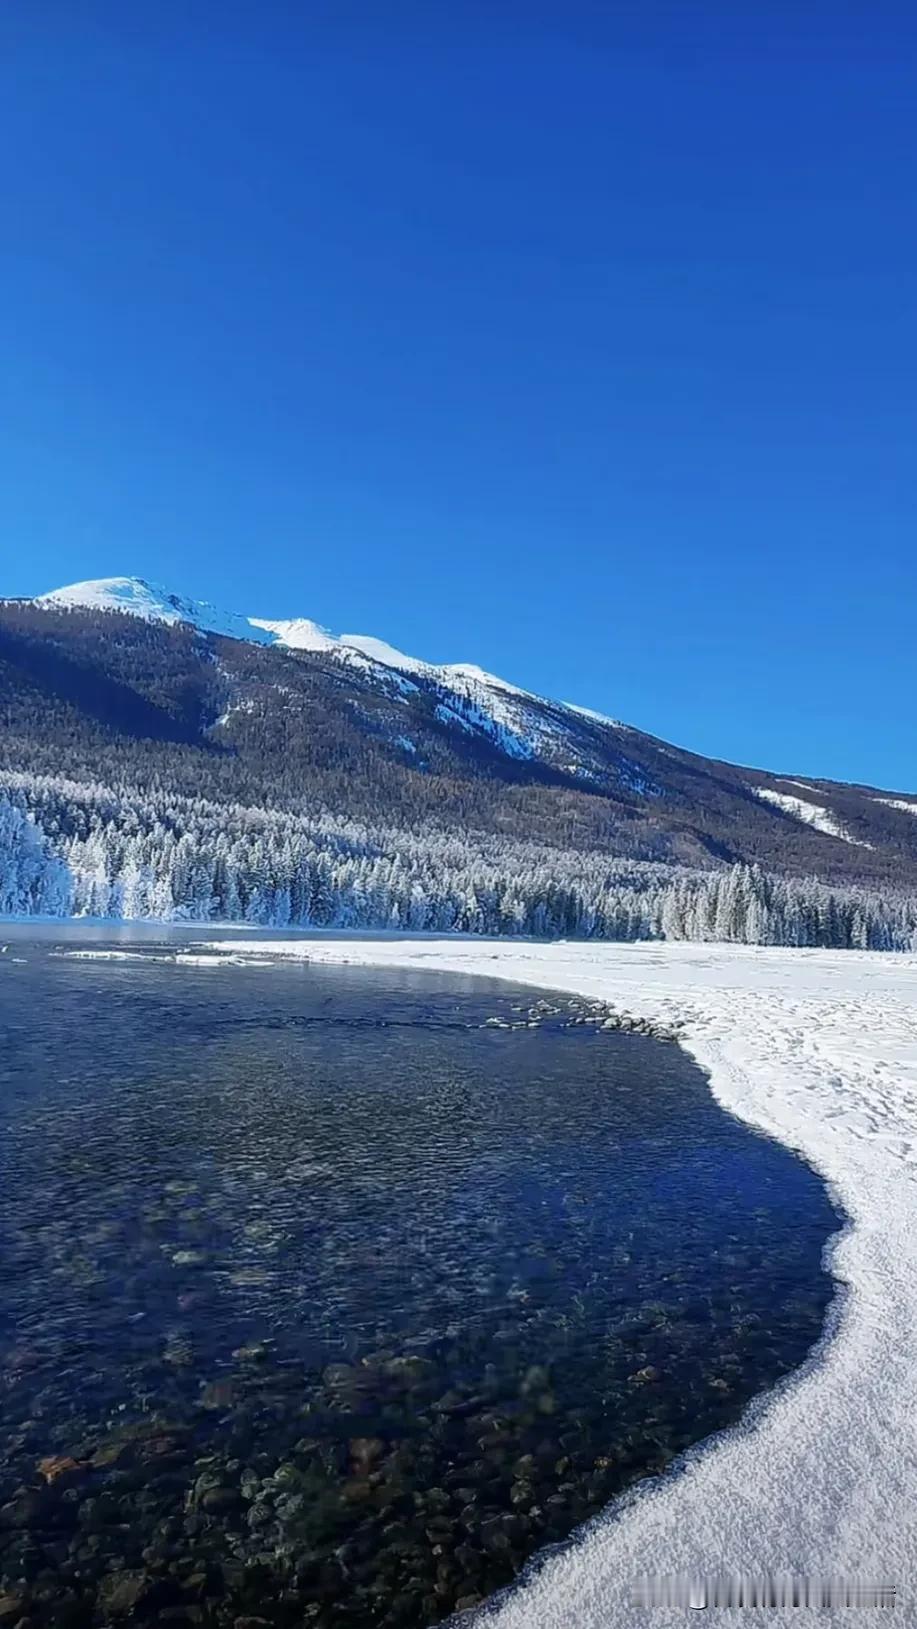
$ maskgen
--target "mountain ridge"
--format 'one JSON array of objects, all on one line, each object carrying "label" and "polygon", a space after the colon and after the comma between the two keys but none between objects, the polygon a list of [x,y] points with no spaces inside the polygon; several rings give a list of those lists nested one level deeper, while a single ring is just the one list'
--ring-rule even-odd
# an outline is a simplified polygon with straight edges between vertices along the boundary
[{"label": "mountain ridge", "polygon": [[34,603],[121,611],[147,619],[167,622],[184,621],[202,631],[267,644],[275,643],[293,648],[332,651],[346,656],[351,653],[402,672],[444,673],[492,684],[510,693],[539,697],[472,663],[435,663],[406,654],[375,635],[337,634],[310,618],[268,619],[223,611],[211,602],[193,599],[173,593],[163,586],[138,577],[118,577],[80,581],[31,598]]},{"label": "mountain ridge", "polygon": [[368,635],[334,635],[309,618],[274,620],[236,616],[136,578],[90,579],[28,599],[0,601],[0,698],[8,709],[2,760],[10,770],[47,773],[59,766],[78,780],[105,763],[129,764],[139,783],[154,772],[180,783],[183,794],[296,808],[304,798],[340,814],[402,826],[436,823],[443,831],[503,833],[612,857],[695,866],[760,864],[772,872],[888,886],[917,883],[917,798],[893,791],[748,768],[692,753],[585,707],[541,697],[468,663],[427,663]]}]

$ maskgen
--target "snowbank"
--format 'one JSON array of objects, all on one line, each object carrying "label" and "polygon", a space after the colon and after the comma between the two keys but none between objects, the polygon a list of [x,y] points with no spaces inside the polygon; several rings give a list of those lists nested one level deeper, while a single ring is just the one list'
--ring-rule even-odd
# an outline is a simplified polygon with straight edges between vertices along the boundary
[{"label": "snowbank", "polygon": [[[632,1591],[643,1574],[832,1575],[897,1583],[899,1606],[886,1621],[917,1622],[917,1588],[909,1576],[917,1558],[917,957],[685,944],[540,944],[515,942],[395,939],[387,941],[258,942],[252,951],[320,962],[372,963],[480,974],[608,999],[624,1010],[662,1023],[682,1022],[684,1044],[710,1073],[714,1094],[729,1109],[800,1151],[823,1173],[852,1222],[833,1252],[832,1270],[849,1288],[839,1299],[835,1328],[812,1363],[750,1414],[744,1425],[688,1456],[679,1469],[626,1497],[568,1547],[550,1555],[487,1616],[492,1629],[602,1629],[685,1623],[686,1609],[641,1608]],[[874,1610],[773,1610],[753,1620],[772,1625],[876,1623]],[[735,1625],[735,1612],[712,1610],[707,1618]],[[236,942],[198,948],[243,950]]]}]

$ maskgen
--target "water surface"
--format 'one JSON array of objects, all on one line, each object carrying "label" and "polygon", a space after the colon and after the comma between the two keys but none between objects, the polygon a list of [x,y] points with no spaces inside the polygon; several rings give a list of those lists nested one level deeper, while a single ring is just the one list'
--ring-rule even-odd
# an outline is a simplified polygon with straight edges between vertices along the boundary
[{"label": "water surface", "polygon": [[53,934],[13,937],[0,965],[0,1385],[0,1585],[34,1625],[88,1626],[134,1616],[165,1623],[387,1626],[429,1625],[510,1581],[536,1550],[567,1535],[635,1479],[662,1469],[683,1448],[736,1419],[749,1399],[800,1362],[819,1335],[832,1287],[820,1260],[836,1218],[818,1178],[787,1151],[728,1117],[713,1101],[704,1076],[673,1043],[578,1023],[590,1005],[553,997],[546,1014],[531,991],[455,976],[301,966],[197,968],[158,961],[102,962],[59,958]]}]

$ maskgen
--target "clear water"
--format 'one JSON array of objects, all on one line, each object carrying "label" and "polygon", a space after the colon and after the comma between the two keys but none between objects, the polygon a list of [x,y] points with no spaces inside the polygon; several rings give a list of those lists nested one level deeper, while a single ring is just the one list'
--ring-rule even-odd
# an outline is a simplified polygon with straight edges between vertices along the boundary
[{"label": "clear water", "polygon": [[573,1026],[565,999],[533,1029],[481,1027],[487,1016],[521,1024],[536,998],[504,984],[343,968],[217,968],[61,959],[51,933],[39,941],[17,937],[0,961],[0,1587],[32,1625],[80,1627],[137,1617],[162,1623],[401,1626],[430,1624],[506,1585],[537,1549],[562,1539],[635,1479],[660,1470],[683,1448],[736,1419],[749,1399],[801,1362],[820,1332],[832,1289],[820,1256],[838,1220],[817,1177],[787,1151],[717,1109],[703,1075],[673,1043]]}]

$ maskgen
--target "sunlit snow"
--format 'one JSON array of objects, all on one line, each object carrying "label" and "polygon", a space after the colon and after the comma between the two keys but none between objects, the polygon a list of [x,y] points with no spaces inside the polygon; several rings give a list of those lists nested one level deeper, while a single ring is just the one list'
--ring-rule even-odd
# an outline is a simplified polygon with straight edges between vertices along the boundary
[{"label": "sunlit snow", "polygon": [[224,612],[209,602],[184,598],[139,578],[113,577],[76,583],[37,597],[37,603],[116,611],[172,625],[185,621],[201,631],[262,643],[273,643],[272,639],[257,625],[244,616]]},{"label": "sunlit snow", "polygon": [[618,730],[626,729],[627,727],[618,721],[590,708],[570,702],[562,704],[567,708],[596,723]]},{"label": "sunlit snow", "polygon": [[823,833],[859,847],[873,848],[871,843],[853,836],[827,808],[770,788],[757,786],[752,789],[756,797],[773,805],[783,812]]},{"label": "sunlit snow", "polygon": [[913,802],[902,799],[898,799],[881,797],[875,797],[874,801],[885,805],[894,809],[906,812],[911,815],[917,817],[917,802]]}]

